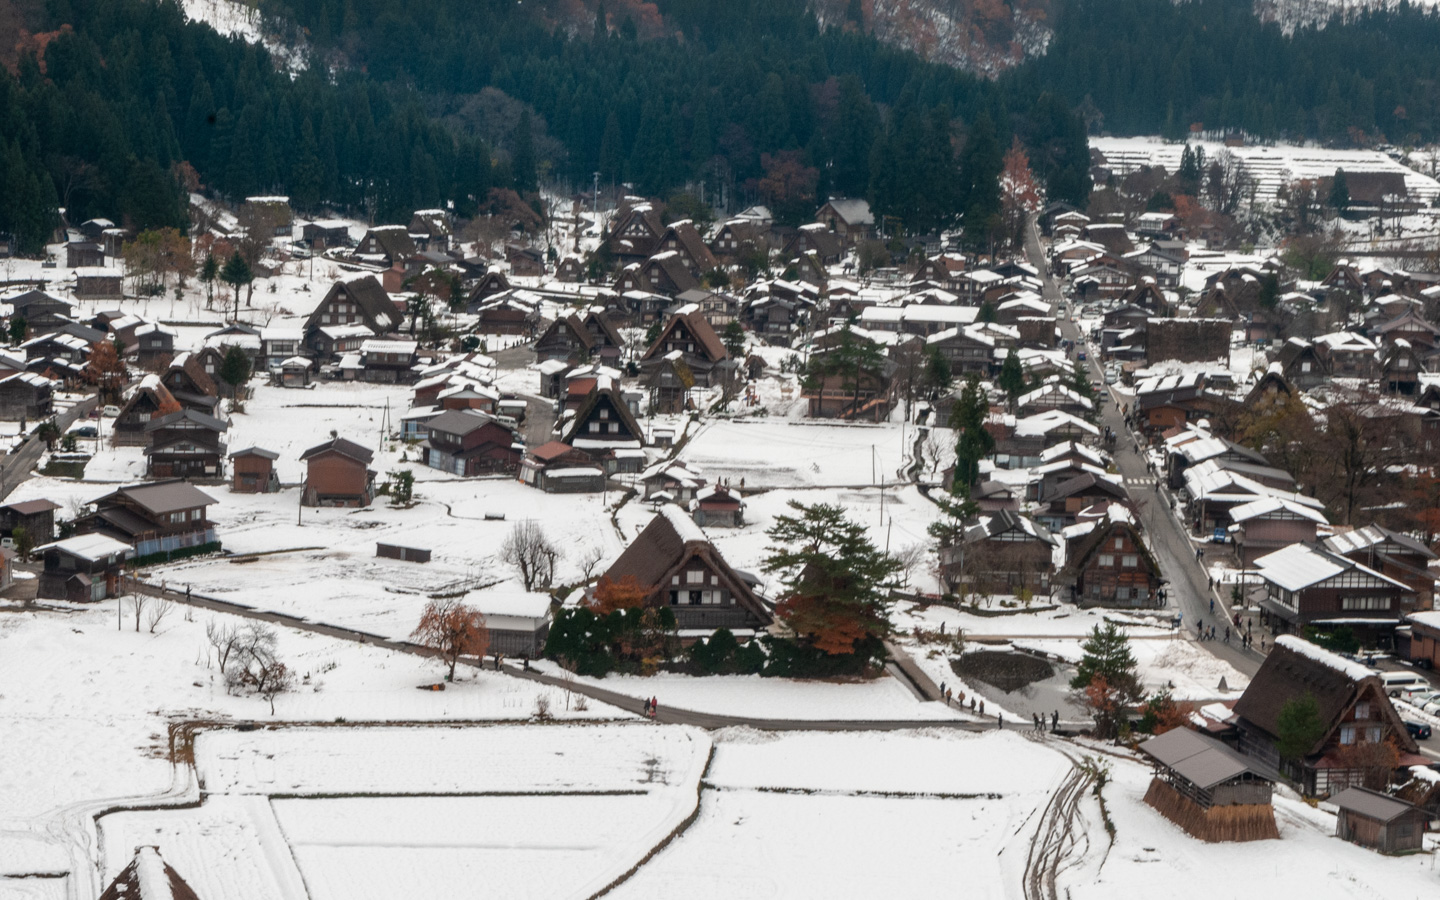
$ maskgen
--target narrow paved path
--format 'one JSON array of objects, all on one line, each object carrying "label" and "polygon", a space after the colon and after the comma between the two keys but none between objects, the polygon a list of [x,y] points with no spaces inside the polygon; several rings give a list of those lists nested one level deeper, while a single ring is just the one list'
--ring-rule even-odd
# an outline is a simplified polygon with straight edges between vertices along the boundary
[{"label": "narrow paved path", "polygon": [[[964,719],[794,720],[712,714],[668,706],[663,701],[658,703],[657,721],[668,724],[685,724],[711,729],[740,726],[773,731],[887,731],[923,728],[952,728],[974,731],[990,730],[999,727],[1029,727],[1028,723],[987,721],[979,722]],[[153,597],[162,597],[176,603],[229,614],[418,656],[433,657],[436,651],[417,644],[331,624],[315,622],[281,612],[251,608],[215,598],[162,587],[148,582],[135,580],[130,591]],[[642,716],[644,700],[602,688],[505,664],[501,668],[505,674],[569,690]],[[471,658],[462,661],[477,668],[483,661]],[[909,661],[915,672],[920,671],[908,657],[899,657]]]},{"label": "narrow paved path", "polygon": [[[1228,607],[1228,598],[1217,599],[1209,585],[1209,576],[1194,553],[1202,545],[1191,539],[1173,510],[1174,498],[1149,469],[1141,450],[1141,439],[1127,428],[1113,392],[1106,388],[1109,402],[1102,406],[1099,425],[1108,426],[1119,436],[1112,453],[1119,473],[1124,479],[1167,584],[1167,602],[1182,618],[1182,632],[1193,635],[1197,623],[1218,624],[1217,633],[1223,633],[1224,623],[1211,613],[1211,600],[1216,598],[1216,612]],[[1026,251],[1032,265],[1041,271],[1044,297],[1061,323],[1062,335],[1082,348],[1085,343],[1077,324],[1071,321],[1058,285],[1049,271],[1033,217],[1027,230]],[[1249,677],[1257,671],[1264,657],[1258,650],[1249,650],[1217,640],[1196,643]],[[1103,373],[1091,353],[1087,363],[1092,383],[1104,387]]]}]

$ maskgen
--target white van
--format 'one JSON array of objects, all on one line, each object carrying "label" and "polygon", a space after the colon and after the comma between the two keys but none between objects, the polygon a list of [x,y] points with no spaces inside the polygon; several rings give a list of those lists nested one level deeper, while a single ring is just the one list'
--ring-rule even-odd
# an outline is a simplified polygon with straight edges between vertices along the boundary
[{"label": "white van", "polygon": [[1392,697],[1399,697],[1403,689],[1418,687],[1428,687],[1428,681],[1415,672],[1403,671],[1391,671],[1379,673],[1379,677],[1388,695]]}]

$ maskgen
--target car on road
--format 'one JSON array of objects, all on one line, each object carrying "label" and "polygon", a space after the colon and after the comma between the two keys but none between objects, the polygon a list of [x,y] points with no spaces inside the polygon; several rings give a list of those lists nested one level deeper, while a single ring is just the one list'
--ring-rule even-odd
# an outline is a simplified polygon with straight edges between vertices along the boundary
[{"label": "car on road", "polygon": [[1087,360],[1087,352],[1084,350],[1079,350],[1077,356],[1077,360],[1083,362]]},{"label": "car on road", "polygon": [[111,418],[118,417],[121,411],[120,407],[116,405],[107,405],[103,407],[102,414],[104,417]]},{"label": "car on road", "polygon": [[1432,730],[1431,725],[1409,721],[1405,721],[1404,723],[1407,730],[1412,737],[1419,740],[1428,740],[1432,735]]}]

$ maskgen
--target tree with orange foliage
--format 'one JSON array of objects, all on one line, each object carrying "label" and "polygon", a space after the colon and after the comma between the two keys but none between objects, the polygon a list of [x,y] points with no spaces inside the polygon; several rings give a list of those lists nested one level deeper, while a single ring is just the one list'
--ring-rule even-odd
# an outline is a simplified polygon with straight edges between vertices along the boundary
[{"label": "tree with orange foliage", "polygon": [[483,657],[488,650],[489,636],[484,616],[477,610],[455,599],[431,600],[425,608],[420,621],[410,639],[434,651],[448,667],[448,679],[453,681],[457,664],[461,656]]},{"label": "tree with orange foliage", "polygon": [[1003,158],[1003,167],[1000,181],[1002,217],[1006,240],[1016,247],[1023,245],[1025,225],[1029,215],[1039,210],[1043,204],[1040,190],[1028,163],[1028,156],[1017,136]]},{"label": "tree with orange foliage", "polygon": [[82,371],[83,376],[87,383],[95,385],[102,403],[118,403],[123,388],[128,378],[128,372],[115,341],[103,339],[92,344],[90,357]]},{"label": "tree with orange foliage", "polygon": [[619,610],[641,607],[651,589],[641,585],[635,575],[626,575],[616,580],[606,576],[601,576],[589,604],[590,608],[598,615],[603,615]]},{"label": "tree with orange foliage", "polygon": [[808,506],[792,500],[789,505],[799,516],[779,515],[767,535],[779,545],[770,547],[764,570],[779,575],[785,592],[775,611],[800,642],[830,656],[877,652],[880,640],[890,631],[887,592],[901,564],[872,545],[862,526],[848,519],[843,506],[822,504]]}]

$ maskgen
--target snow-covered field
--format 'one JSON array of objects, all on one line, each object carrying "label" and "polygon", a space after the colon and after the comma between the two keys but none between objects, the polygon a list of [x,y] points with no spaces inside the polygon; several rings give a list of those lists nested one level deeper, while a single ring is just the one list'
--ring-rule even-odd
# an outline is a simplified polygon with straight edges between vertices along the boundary
[{"label": "snow-covered field", "polygon": [[680,454],[680,458],[698,465],[709,478],[728,478],[738,487],[743,477],[747,487],[791,487],[875,485],[895,482],[903,461],[909,458],[915,430],[897,425],[827,425],[779,421],[751,420],[743,421],[713,421],[701,429]]},{"label": "snow-covered field", "polygon": [[196,741],[196,765],[207,794],[198,809],[117,813],[99,823],[107,848],[107,879],[129,860],[123,848],[157,842],[167,861],[209,900],[373,898],[412,896],[466,896],[480,884],[502,896],[589,897],[622,875],[693,812],[712,743],[707,735],[692,728],[632,723],[627,725],[398,728],[299,728],[274,731],[206,733]]},{"label": "snow-covered field", "polygon": [[[1257,199],[1262,202],[1272,201],[1278,188],[1291,181],[1333,176],[1337,168],[1343,168],[1348,172],[1398,172],[1404,175],[1409,193],[1427,203],[1440,194],[1440,181],[1407,167],[1379,151],[1365,150],[1344,150],[1290,145],[1230,147],[1218,142],[1189,141],[1190,146],[1203,146],[1208,160],[1223,152],[1231,153],[1258,183]],[[1090,146],[1102,152],[1112,169],[1122,175],[1146,165],[1158,165],[1173,173],[1178,170],[1186,143],[1166,142],[1154,137],[1121,138],[1109,137],[1091,137]]]}]

